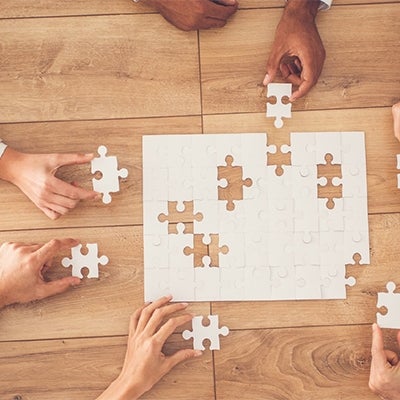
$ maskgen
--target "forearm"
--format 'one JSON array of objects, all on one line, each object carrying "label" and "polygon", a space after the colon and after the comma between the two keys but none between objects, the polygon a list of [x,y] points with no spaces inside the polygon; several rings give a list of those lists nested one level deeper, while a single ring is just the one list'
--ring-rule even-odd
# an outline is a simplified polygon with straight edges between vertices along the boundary
[{"label": "forearm", "polygon": [[307,14],[314,18],[316,17],[320,4],[320,0],[288,0],[285,9],[285,13]]},{"label": "forearm", "polygon": [[4,152],[0,158],[0,179],[8,181],[12,183],[14,181],[16,173],[18,173],[18,165],[23,156],[23,154],[9,147],[7,147]]}]

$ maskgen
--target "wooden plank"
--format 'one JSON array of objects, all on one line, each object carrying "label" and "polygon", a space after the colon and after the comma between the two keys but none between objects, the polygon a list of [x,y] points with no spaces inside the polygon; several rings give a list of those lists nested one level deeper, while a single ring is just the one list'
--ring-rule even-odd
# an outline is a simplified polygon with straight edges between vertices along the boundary
[{"label": "wooden plank", "polygon": [[16,0],[9,3],[2,2],[0,5],[0,18],[40,17],[49,16],[68,16],[91,15],[114,14],[122,14],[145,13],[152,12],[151,8],[147,6],[145,1],[135,3],[131,0],[114,0],[111,2],[107,0],[78,0],[74,1],[56,0],[39,0],[34,3],[24,0]]},{"label": "wooden plank", "polygon": [[356,131],[364,131],[366,136],[367,173],[368,181],[368,204],[370,213],[400,212],[400,192],[397,188],[397,182],[396,155],[399,151],[398,141],[394,138],[392,117],[390,108],[364,109],[294,112],[291,119],[285,119],[284,128],[276,129],[273,124],[273,118],[266,118],[264,114],[245,114],[204,116],[203,120],[205,133],[244,132],[268,132],[268,144],[272,144],[278,141],[281,137],[293,132]]},{"label": "wooden plank", "polygon": [[374,215],[369,217],[370,231],[371,265],[347,266],[347,275],[356,277],[357,282],[355,286],[347,289],[347,300],[288,301],[212,303],[212,309],[213,313],[220,315],[222,322],[232,329],[245,329],[291,327],[299,326],[343,325],[373,323],[376,319],[376,312],[377,292],[386,291],[385,286],[388,281],[393,280],[398,283],[398,262],[400,251],[392,245],[392,239],[397,232],[400,221],[400,214],[387,214],[383,215]]},{"label": "wooden plank", "polygon": [[[400,38],[400,30],[393,31],[393,26],[397,26],[400,15],[400,8],[398,4],[388,4],[384,6],[372,5],[337,7],[318,16],[318,25],[327,53],[327,57],[323,72],[317,85],[307,96],[294,104],[294,110],[313,109],[331,109],[382,106],[389,106],[399,99],[400,83],[396,68],[400,63],[400,54],[397,49]],[[265,112],[265,91],[261,84],[266,71],[266,64],[273,40],[276,26],[280,18],[281,10],[243,10],[238,12],[223,30],[201,31],[200,36],[203,110],[204,114],[247,112]],[[366,22],[360,25],[361,20]]]},{"label": "wooden plank", "polygon": [[[369,326],[354,326],[352,327],[342,327],[265,330],[231,332],[227,338],[223,338],[223,351],[215,352],[216,386],[217,399],[222,400],[250,399],[255,400],[276,399],[307,400],[330,400],[335,398],[348,399],[377,399],[368,387],[368,380],[370,364],[370,342],[371,330]],[[395,348],[396,338],[391,334],[391,348]]]},{"label": "wooden plank", "polygon": [[[78,207],[66,216],[56,221],[51,221],[26,198],[17,188],[0,180],[0,203],[9,205],[0,209],[0,230],[14,230],[38,228],[53,228],[77,226],[94,226],[142,224],[142,135],[146,134],[181,133],[201,133],[201,117],[178,117],[176,118],[164,118],[94,121],[83,121],[48,123],[6,124],[0,125],[1,137],[11,146],[22,151],[37,153],[69,152],[96,153],[99,145],[107,145],[110,155],[117,155],[121,166],[129,170],[129,177],[120,184],[121,189],[120,193],[113,195],[113,201],[108,205],[104,205],[101,201],[81,203]],[[80,167],[72,167],[64,168],[59,175],[69,181],[76,180],[86,187],[91,187],[91,181],[90,164]],[[20,216],[16,220],[15,215]]]},{"label": "wooden plank", "polygon": [[[111,338],[99,338],[26,342],[0,343],[0,398],[5,399],[58,400],[95,399],[117,376],[121,370],[126,349],[126,337],[115,337]],[[214,399],[214,390],[211,352],[207,351],[202,357],[182,363],[160,381],[151,391],[144,395],[141,399],[168,399],[186,400],[190,398],[196,398],[208,400]],[[190,347],[190,343],[183,340],[182,335],[173,335],[168,341],[165,347],[166,354],[170,354],[180,349]]]},{"label": "wooden plank", "polygon": [[173,28],[159,15],[135,15],[108,16],[62,19],[58,18],[7,20],[0,20],[0,29],[2,40],[0,78],[2,93],[0,98],[1,122],[20,122],[89,119],[100,119],[159,116],[195,115],[200,113],[197,32],[183,32]]},{"label": "wooden plank", "polygon": [[[71,229],[6,232],[0,233],[0,243],[8,241],[31,243],[44,243],[54,238],[72,237],[80,240],[84,243],[99,243],[99,253],[109,256],[109,265],[99,268],[100,276],[99,280],[94,279],[86,280],[78,287],[71,290],[64,294],[38,302],[26,305],[14,305],[0,311],[1,328],[0,333],[0,341],[28,340],[35,339],[64,338],[115,335],[126,335],[130,316],[134,310],[143,304],[143,244],[141,227],[107,227],[109,228]],[[70,256],[70,252],[66,251],[54,260],[54,268],[48,276],[53,279],[71,275],[71,270],[61,266],[61,258]],[[190,307],[190,311],[196,314],[209,315],[209,303],[199,303]]]},{"label": "wooden plank", "polygon": [[[63,0],[39,0],[34,3],[24,0],[16,0],[12,2],[6,2],[0,3],[0,18],[42,17],[47,16],[66,16],[116,14],[130,14],[154,12],[154,10],[146,4],[146,0],[138,3],[132,4],[132,0],[115,0],[111,2],[108,0],[79,0],[66,2]],[[258,8],[284,8],[284,0],[268,0],[268,3],[264,0],[240,0],[239,5],[239,9]],[[376,4],[395,3],[399,0],[335,0],[333,5],[358,4]]]}]

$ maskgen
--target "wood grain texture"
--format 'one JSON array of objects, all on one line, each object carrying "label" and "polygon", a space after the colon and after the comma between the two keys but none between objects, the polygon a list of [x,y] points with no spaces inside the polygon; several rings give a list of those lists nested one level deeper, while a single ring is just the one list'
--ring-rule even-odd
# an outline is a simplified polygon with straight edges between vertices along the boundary
[{"label": "wood grain texture", "polygon": [[[0,124],[0,137],[11,146],[22,151],[36,153],[68,152],[97,153],[98,145],[107,145],[110,154],[118,157],[120,167],[125,167],[130,171],[127,179],[121,180],[121,191],[113,195],[111,204],[105,205],[100,201],[82,203],[68,215],[56,221],[51,221],[26,198],[17,188],[6,182],[0,180],[0,204],[8,204],[8,207],[0,207],[0,230],[13,230],[37,228],[54,228],[78,226],[104,226],[115,225],[142,224],[142,135],[172,133],[201,133],[201,117],[179,117],[175,118],[162,118],[119,120],[99,121],[83,121],[48,123]],[[70,182],[75,180],[90,189],[92,176],[89,164],[78,167],[66,167],[58,175]],[[21,218],[15,219],[17,213]]]},{"label": "wood grain texture", "polygon": [[[294,104],[294,110],[354,108],[381,106],[389,106],[400,99],[400,80],[396,70],[400,62],[400,53],[397,46],[400,41],[400,30],[393,27],[399,27],[400,15],[400,4],[388,4],[384,6],[378,5],[370,5],[338,7],[318,16],[317,24],[327,52],[327,56],[322,74],[318,83],[308,95]],[[266,72],[266,65],[276,29],[282,10],[242,10],[237,13],[223,30],[205,31],[200,32],[200,43],[203,110],[204,114],[250,112],[261,112],[265,110],[265,93],[262,89],[262,81]]]},{"label": "wood grain texture", "polygon": [[[0,343],[0,397],[4,400],[13,400],[17,398],[33,400],[93,400],[117,377],[122,367],[127,341],[126,337],[115,337],[111,338],[101,338],[24,342]],[[214,399],[214,389],[211,352],[207,352],[200,358],[184,362],[165,377],[148,393],[140,398],[151,400],[168,400],[172,399],[185,400],[192,398],[197,398],[206,400]],[[181,335],[175,334],[169,339],[165,347],[166,354],[170,354],[182,348],[189,348],[189,342],[184,341]]]},{"label": "wood grain texture", "polygon": [[[69,16],[113,14],[130,14],[154,12],[154,10],[146,4],[146,0],[143,0],[138,3],[133,4],[132,0],[115,0],[111,1],[107,0],[76,0],[67,2],[63,0],[39,0],[33,3],[28,0],[16,0],[12,2],[4,2],[0,3],[0,18],[42,17],[45,16]],[[284,8],[284,0],[239,0],[239,9],[256,8]],[[394,3],[398,3],[400,0],[335,0],[333,5],[360,4],[365,4],[372,3],[377,4]]]},{"label": "wood grain texture", "polygon": [[[74,237],[84,243],[99,243],[99,255],[106,255],[110,260],[108,264],[99,268],[100,274],[99,279],[84,279],[81,285],[61,295],[39,302],[23,305],[14,305],[0,311],[0,341],[82,337],[95,336],[123,335],[127,333],[130,314],[143,304],[143,243],[141,227],[110,227],[104,228],[70,229],[4,232],[0,234],[0,243],[12,241],[27,243],[44,243],[54,238]],[[70,257],[70,252],[66,251],[54,260],[54,268],[49,275],[50,280],[71,275],[71,269],[65,269],[60,262],[63,257]],[[209,315],[209,303],[198,303],[190,307],[190,312]],[[190,324],[178,330],[186,329]]]},{"label": "wood grain texture", "polygon": [[198,74],[197,32],[184,32],[170,28],[165,20],[158,15],[122,15],[75,18],[61,18],[0,20],[1,45],[0,50],[0,80],[2,88],[0,99],[0,122],[16,122],[91,119],[103,119],[154,116],[194,115],[200,113]]},{"label": "wood grain texture", "polygon": [[224,351],[215,352],[216,386],[217,398],[221,400],[263,400],[267,399],[282,400],[331,400],[337,398],[344,400],[367,399],[372,400],[378,398],[368,390],[368,381],[370,361],[370,342],[371,328],[366,326],[347,327],[313,328],[242,331],[232,332],[224,341]]},{"label": "wood grain texture", "polygon": [[280,143],[280,137],[287,137],[290,132],[329,132],[364,131],[366,135],[366,144],[368,191],[368,207],[371,214],[379,213],[400,212],[400,192],[397,188],[396,154],[399,153],[399,144],[394,137],[392,117],[390,108],[372,108],[366,109],[294,112],[291,119],[286,119],[283,129],[276,129],[273,124],[273,118],[266,118],[264,114],[243,114],[204,116],[204,133],[245,132],[268,132],[268,144]]}]

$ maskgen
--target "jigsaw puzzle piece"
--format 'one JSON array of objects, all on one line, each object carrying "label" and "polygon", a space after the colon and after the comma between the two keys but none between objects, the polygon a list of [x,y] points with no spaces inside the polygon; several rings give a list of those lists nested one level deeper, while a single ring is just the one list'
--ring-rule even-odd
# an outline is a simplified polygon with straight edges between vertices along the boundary
[{"label": "jigsaw puzzle piece", "polygon": [[171,201],[176,200],[181,201],[189,201],[193,199],[193,184],[192,179],[195,179],[192,175],[192,171],[190,168],[174,167],[168,167],[168,200]]},{"label": "jigsaw puzzle piece", "polygon": [[154,168],[168,168],[169,164],[168,151],[168,144],[170,140],[170,135],[144,135],[142,139],[143,169]]},{"label": "jigsaw puzzle piece", "polygon": [[219,235],[220,242],[228,246],[229,252],[225,254],[221,253],[219,257],[219,262],[220,266],[228,269],[239,268],[245,267],[246,263],[245,256],[245,239],[243,233],[225,232],[220,232]]},{"label": "jigsaw puzzle piece", "polygon": [[316,266],[320,265],[320,237],[319,232],[295,232],[294,235],[294,263],[296,266],[301,265],[312,265]]},{"label": "jigsaw puzzle piece", "polygon": [[383,292],[379,292],[378,295],[377,308],[385,307],[387,309],[387,313],[384,315],[380,313],[376,313],[377,319],[377,323],[381,328],[385,328],[400,329],[400,293],[393,293],[396,289],[396,284],[393,282],[388,282],[386,286],[387,293]]},{"label": "jigsaw puzzle piece", "polygon": [[161,268],[147,269],[146,272],[144,282],[144,296],[146,302],[152,302],[160,298],[160,297],[168,295],[172,293],[170,283],[170,269],[166,267],[159,267]]},{"label": "jigsaw puzzle piece", "polygon": [[215,168],[217,164],[217,148],[216,139],[217,135],[209,135],[200,134],[196,135],[192,135],[192,168]]},{"label": "jigsaw puzzle piece", "polygon": [[246,269],[244,267],[238,268],[230,267],[226,267],[220,266],[220,281],[221,279],[220,297],[226,301],[240,301],[244,299],[245,293],[245,273]]},{"label": "jigsaw puzzle piece", "polygon": [[219,301],[221,297],[220,292],[221,288],[221,284],[220,269],[216,267],[210,267],[211,260],[209,256],[204,256],[203,259],[204,267],[194,269],[195,279],[195,297],[196,301]]},{"label": "jigsaw puzzle piece", "polygon": [[193,200],[218,200],[218,187],[217,170],[216,166],[212,167],[204,167],[200,168],[194,167],[192,170],[193,182],[192,180],[193,190]]},{"label": "jigsaw puzzle piece", "polygon": [[295,299],[296,291],[296,270],[294,266],[282,266],[278,267],[270,267],[271,279],[271,300],[291,300]]},{"label": "jigsaw puzzle piece", "polygon": [[207,338],[210,342],[209,350],[220,350],[220,335],[225,336],[229,335],[229,329],[225,326],[219,328],[219,320],[218,315],[208,315],[209,325],[205,326],[203,324],[203,316],[195,316],[192,320],[192,331],[186,330],[181,334],[186,341],[193,337],[193,348],[196,350],[205,350],[205,347],[203,345],[203,341]]},{"label": "jigsaw puzzle piece", "polygon": [[324,232],[333,231],[343,232],[345,229],[344,204],[345,199],[341,198],[335,199],[335,206],[332,210],[326,207],[326,199],[321,199],[317,199],[318,203],[319,229],[320,232]]},{"label": "jigsaw puzzle piece", "polygon": [[159,216],[163,214],[166,215],[168,214],[168,205],[167,201],[146,201],[143,203],[144,229],[144,234],[147,235],[153,234],[158,235],[168,235],[168,221],[164,220],[162,223],[159,219]]},{"label": "jigsaw puzzle piece", "polygon": [[110,193],[114,193],[119,192],[120,188],[119,182],[119,178],[127,178],[128,174],[128,170],[124,168],[118,170],[118,164],[117,157],[113,156],[107,156],[107,148],[104,146],[99,146],[98,151],[100,157],[94,158],[91,162],[91,169],[92,175],[99,171],[102,175],[101,179],[92,178],[93,190],[103,194],[103,203],[108,204],[112,201]]},{"label": "jigsaw puzzle piece", "polygon": [[269,235],[268,240],[269,245],[268,250],[268,254],[269,266],[294,266],[294,232],[271,232],[267,235]]},{"label": "jigsaw puzzle piece", "polygon": [[291,133],[291,165],[299,167],[308,166],[314,166],[316,163],[316,133]]},{"label": "jigsaw puzzle piece", "polygon": [[169,234],[159,235],[148,235],[144,234],[144,249],[145,269],[164,268],[168,268],[169,264]]},{"label": "jigsaw puzzle piece", "polygon": [[337,264],[336,267],[322,265],[320,268],[322,285],[321,287],[322,295],[322,299],[346,299],[347,295],[346,290],[346,286],[354,286],[356,282],[355,277],[350,277],[346,278],[346,267],[342,264]]},{"label": "jigsaw puzzle piece", "polygon": [[219,204],[220,204],[218,200],[194,200],[194,214],[200,213],[203,215],[203,219],[199,221],[197,220],[194,221],[194,233],[197,234],[203,233],[207,234],[219,231]]},{"label": "jigsaw puzzle piece", "polygon": [[342,164],[342,153],[341,132],[319,132],[315,134],[316,142],[316,164],[325,164],[325,155],[329,153],[333,156],[332,164]]},{"label": "jigsaw puzzle piece", "polygon": [[263,300],[271,298],[271,290],[270,267],[254,266],[247,265],[245,271],[245,295],[247,300]]},{"label": "jigsaw puzzle piece", "polygon": [[321,280],[320,265],[295,265],[296,277],[296,300],[318,299],[322,299],[322,292],[321,287],[322,283]]},{"label": "jigsaw puzzle piece", "polygon": [[252,231],[254,232],[245,232],[245,253],[246,265],[250,266],[261,267],[268,267],[268,250],[269,244],[268,242],[269,238],[269,234],[266,232]]},{"label": "jigsaw puzzle piece", "polygon": [[168,182],[169,184],[168,169],[166,168],[154,168],[151,167],[143,169],[143,201],[167,201],[169,197],[169,193]]},{"label": "jigsaw puzzle piece", "polygon": [[369,231],[344,231],[344,264],[353,264],[353,255],[357,253],[360,254],[361,258],[360,264],[370,264],[369,238]]},{"label": "jigsaw puzzle piece", "polygon": [[284,83],[270,83],[267,88],[267,98],[272,97],[276,97],[276,103],[274,104],[267,102],[267,110],[266,114],[267,118],[270,117],[275,117],[274,127],[279,128],[283,127],[283,118],[291,118],[291,109],[292,105],[289,101],[288,104],[283,104],[282,99],[286,97],[290,98],[292,94],[292,84]]},{"label": "jigsaw puzzle piece", "polygon": [[70,259],[66,257],[62,259],[62,265],[66,268],[72,266],[72,276],[82,279],[83,277],[82,273],[82,269],[85,268],[89,271],[87,277],[88,278],[99,278],[99,264],[105,266],[109,261],[108,257],[104,256],[98,257],[98,245],[95,243],[90,243],[86,244],[87,254],[82,254],[82,243],[72,248],[71,249],[71,257]]}]

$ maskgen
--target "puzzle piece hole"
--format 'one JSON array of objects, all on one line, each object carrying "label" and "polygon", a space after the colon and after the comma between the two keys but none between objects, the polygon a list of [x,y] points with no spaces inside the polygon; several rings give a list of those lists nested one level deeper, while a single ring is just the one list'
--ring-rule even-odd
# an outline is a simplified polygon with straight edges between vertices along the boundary
[{"label": "puzzle piece hole", "polygon": [[378,307],[379,312],[383,315],[387,315],[388,313],[388,308],[384,306],[383,306],[379,308]]},{"label": "puzzle piece hole", "polygon": [[90,274],[90,270],[89,268],[85,266],[86,267],[82,267],[81,269],[81,273],[83,277],[84,278],[88,278],[89,272]]},{"label": "puzzle piece hole", "polygon": [[207,349],[209,349],[210,348],[212,343],[210,339],[206,338],[204,338],[202,342],[203,346]]}]

